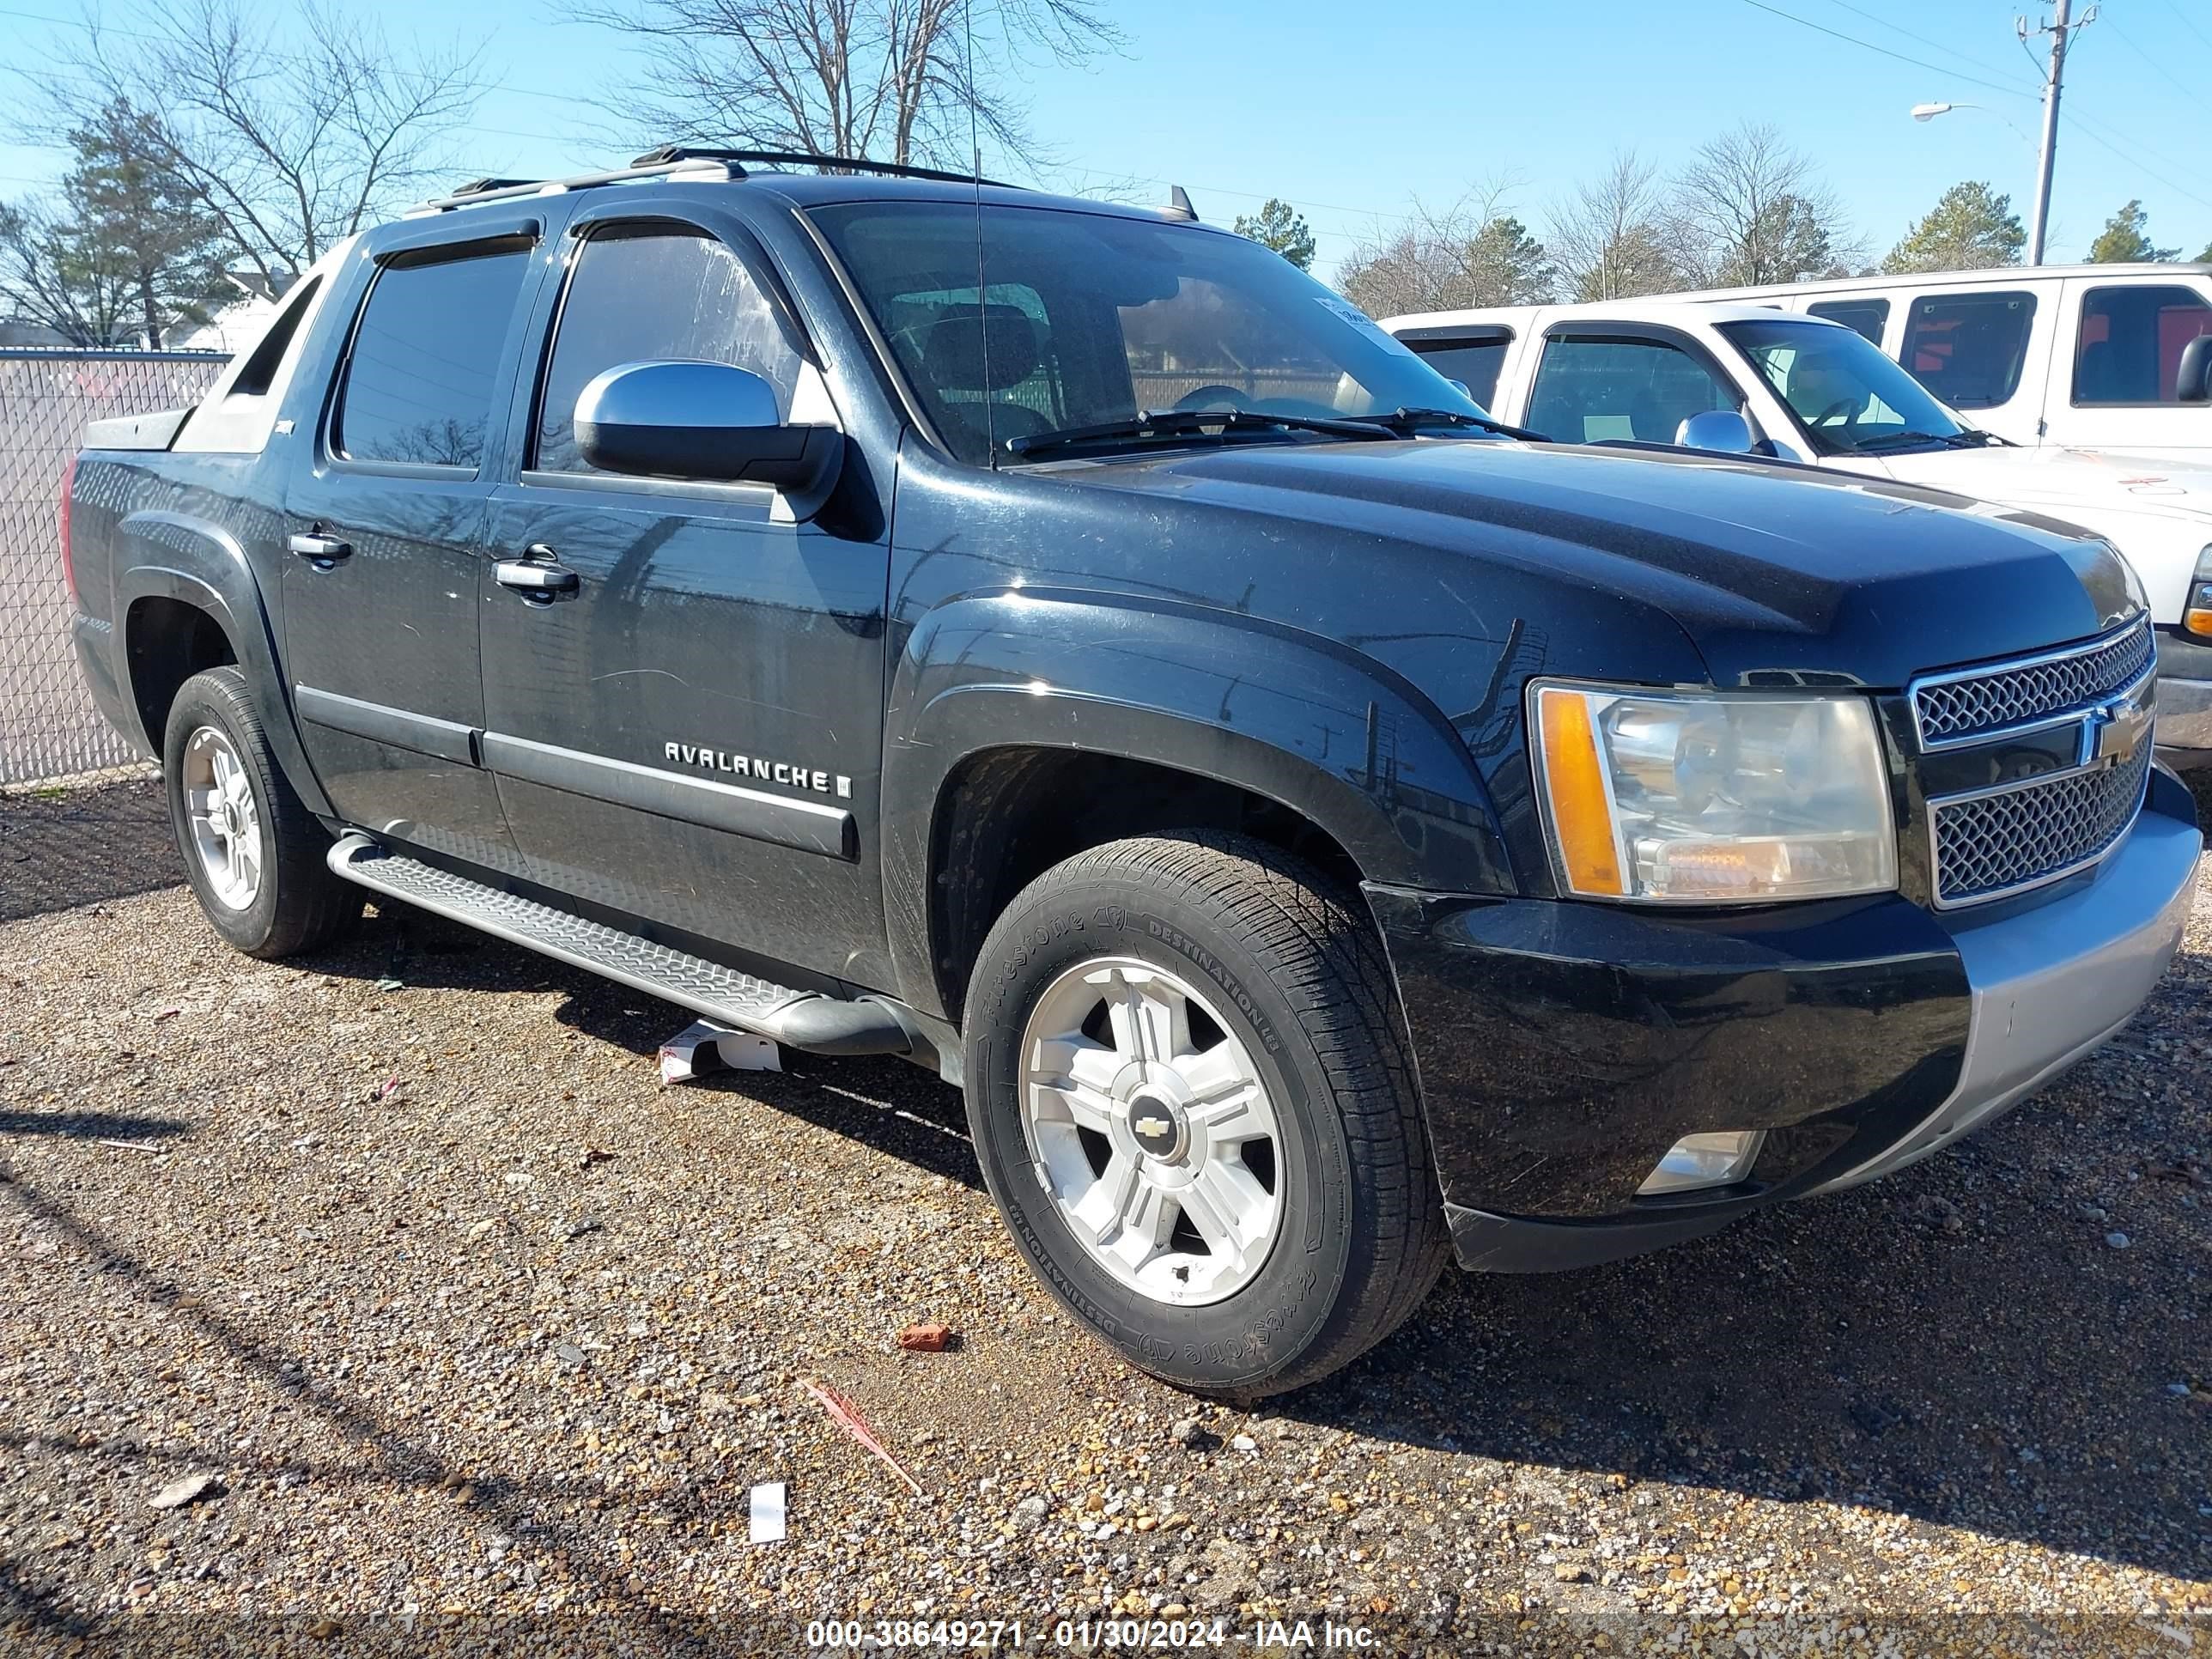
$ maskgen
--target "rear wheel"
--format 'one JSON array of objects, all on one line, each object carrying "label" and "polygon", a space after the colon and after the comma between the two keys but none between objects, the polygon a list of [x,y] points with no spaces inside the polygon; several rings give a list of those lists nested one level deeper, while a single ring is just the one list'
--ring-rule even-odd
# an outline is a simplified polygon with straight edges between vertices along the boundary
[{"label": "rear wheel", "polygon": [[1076,1317],[1143,1370],[1193,1390],[1249,1397],[1301,1386],[1340,1368],[1402,1322],[1432,1285],[1443,1261],[1445,1234],[1386,963],[1357,902],[1277,849],[1242,838],[1196,835],[1112,842],[1059,865],[1018,896],[994,928],[976,966],[967,1006],[968,1111],[986,1181],[1033,1269]]},{"label": "rear wheel", "polygon": [[275,761],[241,672],[228,665],[196,675],[181,687],[170,709],[164,740],[164,769],[172,819],[189,882],[211,925],[232,945],[252,957],[279,958],[323,944],[360,915],[360,891],[331,873],[325,862],[331,840],[294,791]]}]

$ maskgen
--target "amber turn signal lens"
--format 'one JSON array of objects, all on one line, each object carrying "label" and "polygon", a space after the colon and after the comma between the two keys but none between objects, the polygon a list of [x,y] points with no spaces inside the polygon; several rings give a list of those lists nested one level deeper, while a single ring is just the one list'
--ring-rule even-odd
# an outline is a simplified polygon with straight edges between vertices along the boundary
[{"label": "amber turn signal lens", "polygon": [[2186,632],[2203,637],[2212,638],[2212,609],[2191,607],[2185,611],[2182,623]]},{"label": "amber turn signal lens", "polygon": [[1577,894],[1620,896],[1626,892],[1599,749],[1587,696],[1573,690],[1547,686],[1537,693],[1541,757],[1557,842],[1570,889]]}]

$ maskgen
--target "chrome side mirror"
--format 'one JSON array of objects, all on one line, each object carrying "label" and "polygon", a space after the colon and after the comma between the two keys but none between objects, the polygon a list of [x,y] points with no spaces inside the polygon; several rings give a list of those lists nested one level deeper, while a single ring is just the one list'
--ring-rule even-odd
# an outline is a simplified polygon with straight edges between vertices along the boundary
[{"label": "chrome side mirror", "polygon": [[1687,417],[1679,424],[1673,443],[1676,447],[1735,454],[1750,454],[1757,441],[1747,417],[1735,410],[1706,410]]},{"label": "chrome side mirror", "polygon": [[774,388],[761,375],[732,365],[699,362],[647,362],[616,366],[592,378],[580,393],[573,416],[578,451],[587,463],[604,471],[633,475],[766,484],[795,495],[820,499],[833,481],[843,450],[843,435],[835,426],[783,423]]}]

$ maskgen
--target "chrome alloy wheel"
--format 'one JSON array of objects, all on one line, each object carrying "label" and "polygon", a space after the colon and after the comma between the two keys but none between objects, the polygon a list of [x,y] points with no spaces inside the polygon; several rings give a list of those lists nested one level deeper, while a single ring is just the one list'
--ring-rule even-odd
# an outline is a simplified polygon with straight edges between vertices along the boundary
[{"label": "chrome alloy wheel", "polygon": [[258,810],[247,772],[230,739],[214,726],[201,726],[192,732],[183,750],[181,780],[192,842],[212,891],[227,908],[243,910],[253,905],[262,882],[262,849]]},{"label": "chrome alloy wheel", "polygon": [[1094,1261],[1121,1283],[1161,1304],[1200,1306],[1231,1297],[1258,1276],[1282,1230],[1280,1130],[1265,1083],[1243,1044],[1204,997],[1174,973],[1132,958],[1099,958],[1076,964],[1055,979],[1035,1004],[1023,1034],[1020,1111],[1030,1163],[1072,1231]]}]

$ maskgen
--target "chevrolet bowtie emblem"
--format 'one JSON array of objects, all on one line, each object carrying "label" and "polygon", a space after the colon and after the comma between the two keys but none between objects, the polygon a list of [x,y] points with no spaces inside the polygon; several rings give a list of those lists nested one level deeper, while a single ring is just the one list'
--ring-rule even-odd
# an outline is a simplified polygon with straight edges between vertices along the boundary
[{"label": "chevrolet bowtie emblem", "polygon": [[2104,761],[2119,761],[2131,757],[2151,726],[2154,711],[2133,696],[2123,695],[2109,699],[2087,713],[2081,727],[2078,763],[2084,766]]},{"label": "chevrolet bowtie emblem", "polygon": [[1170,1133],[1172,1126],[1168,1121],[1156,1117],[1146,1116],[1135,1120],[1133,1126],[1135,1133],[1140,1136],[1164,1136]]}]

